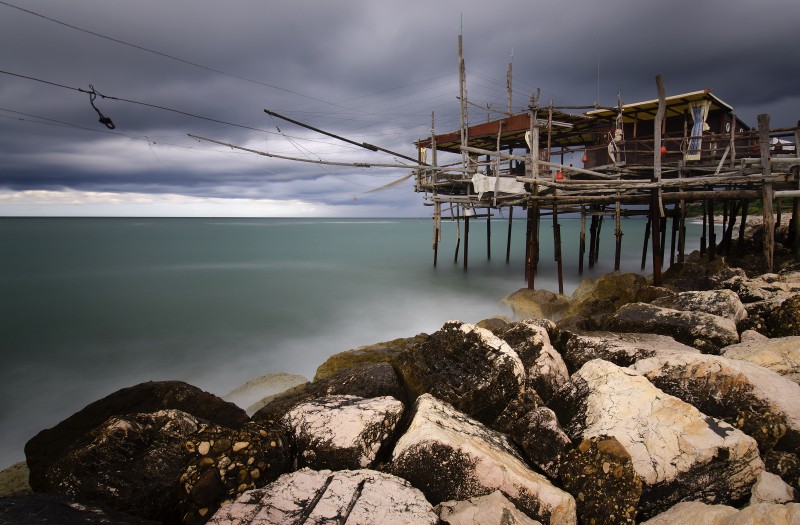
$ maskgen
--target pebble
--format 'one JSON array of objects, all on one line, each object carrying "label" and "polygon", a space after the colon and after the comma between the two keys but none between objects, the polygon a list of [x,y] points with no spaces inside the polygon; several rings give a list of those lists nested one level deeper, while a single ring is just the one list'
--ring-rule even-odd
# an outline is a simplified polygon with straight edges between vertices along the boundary
[{"label": "pebble", "polygon": [[237,452],[250,446],[250,443],[245,441],[239,441],[234,444],[232,448],[233,452]]},{"label": "pebble", "polygon": [[198,445],[197,450],[198,451],[200,455],[204,455],[208,454],[211,444],[205,440]]}]

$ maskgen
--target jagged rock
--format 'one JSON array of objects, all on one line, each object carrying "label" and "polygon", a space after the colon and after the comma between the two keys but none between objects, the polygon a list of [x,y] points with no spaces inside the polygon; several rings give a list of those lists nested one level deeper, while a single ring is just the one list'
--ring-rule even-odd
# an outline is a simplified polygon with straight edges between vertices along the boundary
[{"label": "jagged rock", "polygon": [[723,420],[756,439],[761,450],[765,451],[775,447],[794,451],[800,447],[800,386],[772,371],[748,362],[701,354],[685,354],[680,356],[656,357],[639,361],[631,367],[643,375],[658,388],[693,405],[705,414]]},{"label": "jagged rock", "polygon": [[[604,360],[594,360],[587,363],[571,377],[570,381],[550,405],[573,441],[595,438],[615,438],[630,456],[633,468],[642,482],[642,493],[638,506],[639,517],[646,519],[679,501],[696,499],[719,502],[735,502],[747,495],[763,465],[754,440],[726,423],[708,417],[689,404],[658,389],[637,371],[620,367]],[[600,500],[605,494],[598,488],[595,494],[584,494],[585,499]],[[596,485],[586,482],[586,491]]]},{"label": "jagged rock", "polygon": [[397,368],[410,397],[415,398],[425,393],[429,393],[473,417],[488,424],[492,424],[511,401],[524,394],[526,381],[523,363],[510,346],[487,330],[457,321],[450,321],[426,340],[400,355],[397,361]]},{"label": "jagged rock", "polygon": [[795,500],[795,492],[793,488],[782,480],[778,475],[764,471],[759,474],[757,481],[752,488],[752,493],[750,501],[750,505],[755,505],[761,503],[788,503]]},{"label": "jagged rock", "polygon": [[737,511],[735,508],[723,505],[710,505],[700,502],[682,502],[669,510],[640,525],[779,525],[797,523],[800,518],[800,504],[790,503],[785,505],[764,503],[749,506]]},{"label": "jagged rock", "polygon": [[684,291],[697,290],[708,290],[714,288],[718,280],[717,276],[728,269],[728,265],[726,261],[723,257],[719,257],[712,261],[688,261],[671,265],[662,275],[662,283],[672,288]]},{"label": "jagged rock", "polygon": [[[742,331],[740,335],[740,339],[742,343],[768,340],[768,337],[754,330],[747,329]],[[730,348],[729,346],[725,348]]]},{"label": "jagged rock", "polygon": [[624,305],[632,302],[641,301],[641,291],[648,286],[646,279],[640,274],[613,272],[601,276],[596,281],[584,280],[574,292],[572,298],[572,302],[564,316],[576,316],[594,319],[598,324],[602,325],[607,317]]},{"label": "jagged rock", "polygon": [[509,324],[509,320],[504,318],[496,317],[484,319],[475,324],[477,327],[486,329],[490,331],[496,335],[501,331]]},{"label": "jagged rock", "polygon": [[635,524],[638,504],[642,494],[643,481],[634,468],[631,456],[615,437],[599,436],[583,440],[578,446],[566,453],[560,468],[560,475],[565,489],[575,496],[579,516],[584,523],[593,523],[597,525]]},{"label": "jagged rock", "polygon": [[576,524],[575,501],[570,495],[554,486],[543,476],[529,469],[504,435],[488,428],[430,395],[423,395],[416,401],[409,429],[396,444],[389,469],[424,492],[429,501],[435,504],[451,500],[465,500],[471,497],[484,495],[499,490],[521,510],[531,517],[547,524]]},{"label": "jagged rock", "polygon": [[529,461],[535,465],[553,479],[558,477],[560,459],[571,445],[571,441],[561,427],[555,414],[552,410],[546,407],[540,407],[530,411],[516,422],[509,434],[513,441],[522,449]]},{"label": "jagged rock", "polygon": [[775,450],[771,450],[764,454],[763,458],[765,465],[765,470],[771,473],[778,475],[788,484],[797,490],[800,490],[800,458],[796,453]]},{"label": "jagged rock", "polygon": [[646,333],[652,333],[671,336],[680,342],[696,348],[707,353],[718,353],[719,348],[740,342],[735,322],[722,317],[702,312],[688,312],[665,308],[645,303],[630,303],[621,308],[608,320],[608,329],[612,331]]},{"label": "jagged rock", "polygon": [[45,479],[50,492],[64,494],[101,503],[111,508],[148,519],[172,522],[179,520],[176,509],[179,497],[177,481],[184,463],[183,448],[184,440],[198,429],[198,420],[186,413],[176,410],[163,410],[156,412],[112,417],[90,432],[82,445],[66,451],[46,472]]},{"label": "jagged rock", "polygon": [[326,376],[322,379],[293,388],[277,396],[253,415],[253,420],[259,421],[280,420],[287,412],[300,403],[310,400],[331,395],[350,395],[367,398],[390,396],[403,402],[407,401],[405,391],[393,367],[388,362],[360,362]]},{"label": "jagged rock", "polygon": [[244,410],[196,387],[180,381],[163,381],[159,382],[147,382],[119,390],[99,400],[92,403],[50,429],[43,430],[25,444],[26,459],[31,472],[30,483],[34,491],[48,492],[52,489],[46,479],[46,475],[51,466],[65,453],[87,443],[89,433],[96,427],[102,424],[110,417],[129,414],[154,412],[165,409],[176,409],[217,424],[232,427],[240,426],[249,419]]},{"label": "jagged rock", "polygon": [[511,308],[515,319],[543,318],[557,321],[564,316],[566,311],[570,304],[570,300],[567,296],[555,293],[545,290],[535,290],[523,287],[500,301]]},{"label": "jagged rock", "polygon": [[220,509],[208,523],[212,525],[252,524],[271,524],[292,525],[333,523],[367,525],[395,524],[400,525],[437,525],[438,518],[420,491],[409,485],[405,480],[383,473],[371,470],[342,471],[332,472],[328,470],[316,471],[305,468],[290,474],[285,474],[266,487],[246,492],[233,503]]},{"label": "jagged rock", "polygon": [[775,309],[769,313],[766,319],[766,335],[773,338],[777,337],[796,336],[800,336],[800,294],[795,294],[786,299]]},{"label": "jagged rock", "polygon": [[748,317],[736,325],[737,329],[742,332],[749,330],[755,331],[765,336],[768,336],[767,320],[772,312],[779,307],[781,301],[773,300],[750,303],[744,305],[748,313]]},{"label": "jagged rock", "polygon": [[519,510],[499,491],[495,491],[488,495],[471,498],[465,501],[451,501],[440,503],[434,510],[438,515],[442,523],[448,525],[484,525],[489,524],[512,525],[541,525],[541,523],[530,518]]},{"label": "jagged rock", "polygon": [[575,371],[592,359],[603,359],[614,363],[620,366],[629,366],[638,360],[658,355],[670,355],[681,352],[700,353],[697,349],[678,342],[670,336],[645,333],[625,333],[599,332],[570,332],[566,341],[565,352],[564,356]]},{"label": "jagged rock", "polygon": [[513,429],[521,419],[525,417],[530,412],[544,405],[544,403],[540,396],[531,388],[527,388],[523,394],[516,399],[510,402],[496,420],[489,426],[495,430],[509,434],[513,433]]},{"label": "jagged rock", "polygon": [[297,405],[284,416],[282,422],[292,433],[298,454],[298,464],[319,470],[324,469],[340,470],[366,468],[374,465],[380,449],[392,435],[404,409],[403,403],[389,396],[366,399],[354,396],[327,396]]},{"label": "jagged rock", "polygon": [[204,523],[224,502],[230,502],[247,490],[259,488],[272,481],[291,467],[291,453],[286,433],[280,425],[249,422],[237,430],[218,426],[204,427],[183,442],[187,459],[179,480],[181,491],[180,507],[183,521],[186,525]]},{"label": "jagged rock", "polygon": [[552,346],[547,329],[539,323],[523,321],[506,325],[504,329],[497,333],[519,356],[526,370],[528,386],[532,387],[546,403],[551,397],[569,378],[569,373],[562,357]]},{"label": "jagged rock", "polygon": [[651,302],[651,304],[662,307],[691,312],[704,312],[729,319],[737,323],[747,317],[747,312],[737,294],[730,290],[711,290],[709,291],[688,291],[671,296],[661,297]]},{"label": "jagged rock", "polygon": [[59,494],[29,493],[0,498],[0,522],[4,525],[21,525],[46,524],[69,525],[158,525],[159,522],[141,518],[105,507],[97,502],[90,502]]},{"label": "jagged rock", "polygon": [[744,341],[743,333],[743,342],[738,344],[729,346],[722,349],[722,356],[731,359],[743,360],[770,369],[795,382],[800,384],[800,336],[785,337],[770,339],[766,338]]},{"label": "jagged rock", "polygon": [[384,362],[392,364],[399,355],[410,347],[427,339],[428,334],[420,334],[407,338],[401,338],[365,346],[339,353],[330,357],[321,365],[317,369],[313,382],[317,382],[354,365],[362,363],[379,363]]}]

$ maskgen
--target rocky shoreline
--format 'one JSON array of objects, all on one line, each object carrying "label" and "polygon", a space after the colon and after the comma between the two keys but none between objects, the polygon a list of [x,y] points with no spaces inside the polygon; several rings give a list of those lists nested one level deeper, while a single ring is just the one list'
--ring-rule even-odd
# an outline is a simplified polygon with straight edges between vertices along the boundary
[{"label": "rocky shoreline", "polygon": [[31,493],[19,489],[0,499],[0,523],[84,523],[249,524],[253,523],[570,524],[791,523],[800,517],[800,414],[800,268],[785,261],[779,273],[760,275],[728,264],[723,257],[709,263],[697,256],[664,272],[664,285],[655,288],[641,275],[613,273],[583,284],[571,297],[524,289],[506,298],[517,320],[494,318],[475,323],[448,321],[436,332],[376,344],[334,355],[320,366],[314,379],[271,397],[265,403],[251,404],[252,384],[242,387],[252,416],[234,404],[179,381],[150,382],[117,391],[30,439],[25,448]]}]

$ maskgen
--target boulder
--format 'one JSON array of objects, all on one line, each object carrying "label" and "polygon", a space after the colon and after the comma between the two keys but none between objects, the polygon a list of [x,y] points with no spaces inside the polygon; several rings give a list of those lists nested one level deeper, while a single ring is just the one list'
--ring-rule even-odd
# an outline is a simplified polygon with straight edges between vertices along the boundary
[{"label": "boulder", "polygon": [[51,428],[41,431],[25,445],[26,459],[31,472],[30,483],[34,491],[48,492],[53,488],[46,482],[46,473],[50,468],[65,452],[86,444],[90,432],[110,417],[136,413],[154,412],[166,409],[176,409],[217,424],[234,428],[242,425],[249,419],[244,410],[196,387],[179,381],[146,382],[145,383],[122,389],[88,405],[83,409]]},{"label": "boulder", "polygon": [[748,342],[761,341],[768,340],[768,337],[754,330],[748,329],[742,331],[740,335],[740,339],[742,343]]},{"label": "boulder", "polygon": [[765,470],[771,473],[778,475],[788,484],[797,490],[800,490],[800,458],[796,453],[774,450],[772,450],[762,455],[765,465]]},{"label": "boulder", "polygon": [[332,472],[328,470],[316,471],[305,468],[290,474],[285,474],[266,487],[245,492],[235,502],[220,509],[209,521],[210,525],[263,524],[298,525],[316,523],[336,523],[354,525],[382,525],[386,524],[409,525],[436,525],[439,519],[420,491],[412,487],[404,480],[384,473],[371,470],[340,471]]},{"label": "boulder", "polygon": [[510,324],[496,334],[503,339],[520,358],[526,371],[527,381],[528,386],[534,389],[546,403],[552,396],[569,378],[569,373],[562,357],[552,346],[547,329],[539,323],[524,321]]},{"label": "boulder", "polygon": [[426,340],[400,355],[396,365],[409,396],[413,399],[425,393],[429,393],[451,404],[461,411],[487,424],[492,424],[510,402],[524,394],[526,382],[526,374],[521,360],[508,344],[487,330],[457,321],[450,321]]},{"label": "boulder", "polygon": [[770,369],[795,382],[800,384],[800,336],[793,336],[771,339],[766,338],[754,340],[748,340],[741,343],[722,348],[722,356],[731,359],[743,360]]},{"label": "boulder", "polygon": [[178,480],[182,490],[180,506],[183,524],[203,524],[222,504],[231,502],[247,490],[263,487],[291,468],[291,451],[286,432],[280,425],[250,422],[236,430],[218,426],[204,427],[187,439],[183,443],[186,456],[185,466]]},{"label": "boulder", "polygon": [[737,323],[747,317],[747,312],[738,296],[731,290],[725,289],[721,290],[697,291],[689,291],[659,298],[650,303],[661,307],[692,312],[704,312],[729,319]]},{"label": "boulder", "polygon": [[465,501],[451,501],[440,503],[434,510],[438,515],[442,523],[446,525],[480,525],[491,524],[514,525],[541,525],[541,523],[530,518],[519,510],[499,491],[495,491],[490,494],[471,498]]},{"label": "boulder", "polygon": [[504,298],[500,301],[511,308],[515,319],[545,318],[553,321],[557,321],[564,316],[566,311],[570,304],[570,298],[564,295],[558,294],[545,290],[535,290],[527,288],[523,288]]},{"label": "boulder", "polygon": [[55,524],[60,525],[158,525],[159,522],[141,518],[108,508],[96,502],[91,502],[72,497],[59,494],[29,493],[0,498],[0,523],[7,525]]},{"label": "boulder", "polygon": [[408,338],[401,338],[365,346],[339,353],[329,357],[324,363],[317,368],[314,381],[317,382],[354,365],[362,363],[387,363],[392,364],[399,355],[410,347],[427,339],[427,334],[419,334]]},{"label": "boulder", "polygon": [[177,506],[179,495],[177,482],[184,464],[183,447],[185,439],[199,428],[198,420],[184,412],[170,409],[156,412],[112,417],[90,432],[82,445],[62,452],[61,457],[50,466],[45,475],[48,492],[58,493],[98,502],[111,508],[144,518],[167,522],[178,522]]},{"label": "boulder", "polygon": [[520,418],[510,430],[509,434],[513,441],[522,449],[529,461],[553,479],[557,479],[559,472],[559,464],[563,455],[571,446],[571,441],[561,427],[555,414],[552,410],[546,407],[539,407],[530,411]]},{"label": "boulder", "polygon": [[773,338],[776,337],[800,336],[800,294],[794,294],[783,301],[777,308],[770,312],[766,320],[766,335]]},{"label": "boulder", "polygon": [[0,472],[0,497],[15,495],[27,494],[32,492],[28,480],[30,472],[24,461],[12,465]]},{"label": "boulder", "polygon": [[[726,423],[708,417],[689,404],[658,389],[638,372],[603,360],[594,360],[587,363],[571,377],[570,381],[551,404],[572,440],[582,442],[595,438],[614,438],[631,458],[631,465],[642,483],[642,492],[637,506],[639,517],[646,519],[680,501],[694,499],[721,502],[736,502],[748,495],[757,475],[763,468],[756,442],[750,437]],[[596,501],[608,496],[601,485],[583,479],[584,499]],[[624,454],[615,451],[616,462],[625,470]],[[605,467],[585,473],[600,472],[607,476]]]},{"label": "boulder", "polygon": [[800,504],[790,503],[785,505],[764,503],[749,506],[740,510],[724,505],[710,505],[700,502],[684,502],[677,505],[665,512],[641,524],[642,525],[774,525],[793,524],[800,521]]},{"label": "boulder", "polygon": [[602,325],[607,317],[625,304],[641,300],[642,290],[648,286],[647,280],[641,275],[633,273],[621,273],[617,271],[603,275],[594,281],[584,280],[574,292],[572,298],[572,302],[564,316],[580,316],[593,319]]},{"label": "boulder", "polygon": [[390,471],[406,479],[425,493],[428,500],[435,504],[452,500],[463,500],[500,491],[521,510],[529,516],[546,524],[576,524],[575,500],[567,493],[556,487],[543,476],[529,469],[506,437],[459,412],[446,403],[426,394],[420,397],[415,404],[409,428],[396,444],[389,467]]},{"label": "boulder", "polygon": [[685,354],[680,356],[656,357],[639,361],[631,367],[643,375],[658,388],[691,404],[705,414],[725,421],[754,438],[763,452],[774,447],[794,451],[800,448],[800,385],[772,371],[748,362],[701,354]]},{"label": "boulder", "polygon": [[658,355],[670,355],[681,352],[700,353],[697,349],[678,342],[670,336],[645,333],[618,333],[597,331],[599,332],[571,332],[567,335],[564,355],[573,370],[577,370],[587,362],[596,359],[603,359],[614,363],[620,366],[629,366],[638,360]]},{"label": "boulder", "polygon": [[499,331],[501,331],[508,325],[510,321],[506,318],[496,317],[484,319],[475,324],[477,327],[486,329],[497,335]]},{"label": "boulder", "polygon": [[778,475],[764,471],[759,474],[757,481],[752,488],[752,493],[750,501],[750,505],[755,505],[761,503],[787,503],[795,501],[795,492],[793,488],[782,480]]},{"label": "boulder", "polygon": [[688,312],[665,308],[645,303],[630,303],[621,308],[608,320],[608,330],[623,332],[652,333],[671,336],[678,341],[707,353],[718,353],[720,348],[739,342],[739,336],[734,322],[722,317],[702,312]]},{"label": "boulder", "polygon": [[728,271],[728,265],[723,257],[717,257],[714,261],[710,261],[698,259],[693,261],[688,259],[686,262],[672,264],[662,275],[662,283],[672,288],[684,291],[697,290],[706,290],[714,288],[716,284],[719,280],[718,276],[722,273]]},{"label": "boulder", "polygon": [[780,306],[780,301],[776,300],[768,300],[758,302],[748,303],[744,305],[748,313],[748,317],[739,323],[736,328],[741,332],[751,330],[766,336],[768,335],[768,319],[771,313]]},{"label": "boulder", "polygon": [[291,431],[297,451],[299,466],[319,470],[323,469],[340,470],[365,468],[374,466],[380,449],[393,434],[396,426],[404,410],[404,404],[392,397],[387,396],[367,399],[354,396],[328,396],[298,404],[284,416],[282,423]]},{"label": "boulder", "polygon": [[405,391],[393,367],[388,362],[360,362],[332,373],[319,380],[298,386],[278,395],[253,415],[253,419],[259,421],[278,421],[297,404],[310,400],[331,395],[349,395],[367,398],[390,396],[403,402],[407,401]]}]

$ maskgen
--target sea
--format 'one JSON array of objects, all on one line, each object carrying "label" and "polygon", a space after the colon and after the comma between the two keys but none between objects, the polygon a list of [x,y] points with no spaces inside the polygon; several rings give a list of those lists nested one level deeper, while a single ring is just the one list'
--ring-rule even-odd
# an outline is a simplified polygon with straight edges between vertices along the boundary
[{"label": "sea", "polygon": [[[24,459],[24,442],[94,401],[121,388],[152,380],[181,380],[221,396],[253,378],[283,372],[313,378],[316,368],[329,356],[352,348],[439,329],[448,320],[476,322],[489,317],[512,314],[500,299],[524,287],[524,220],[472,218],[468,246],[468,269],[464,271],[465,223],[444,222],[436,267],[434,263],[432,219],[132,218],[0,218],[0,469]],[[599,263],[578,275],[579,218],[560,219],[565,293],[571,294],[581,281],[614,270],[614,220],[606,220],[601,229]],[[623,219],[622,272],[640,272],[645,220]],[[558,292],[550,219],[541,219],[541,259],[535,287]],[[687,223],[687,251],[699,248],[700,225]],[[510,258],[505,261],[510,224]]]}]

